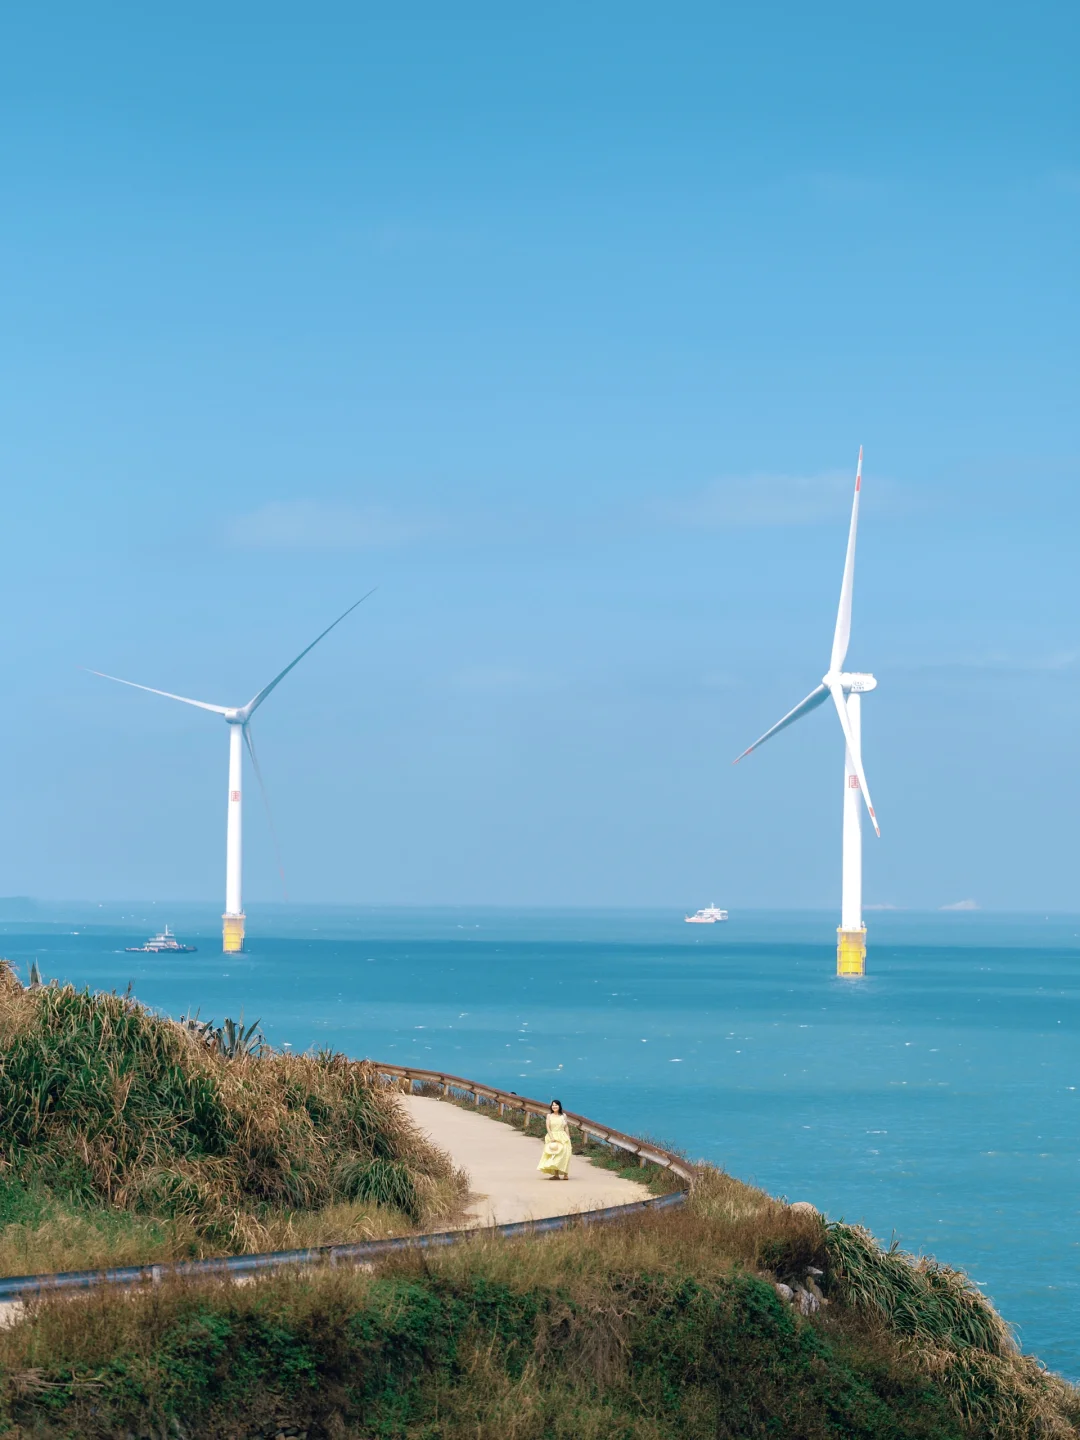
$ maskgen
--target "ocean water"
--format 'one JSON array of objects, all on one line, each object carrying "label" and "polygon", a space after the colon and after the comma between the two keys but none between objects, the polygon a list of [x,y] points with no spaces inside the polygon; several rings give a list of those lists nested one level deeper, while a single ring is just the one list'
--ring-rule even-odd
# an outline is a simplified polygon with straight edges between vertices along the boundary
[{"label": "ocean water", "polygon": [[[36,958],[45,976],[103,989],[126,988],[163,1012],[256,1018],[274,1045],[331,1046],[346,1053],[443,1069],[543,1099],[556,1095],[570,1108],[629,1131],[653,1136],[789,1199],[808,1199],[831,1216],[866,1223],[878,1236],[966,1269],[1014,1325],[1023,1346],[1066,1375],[1080,1377],[1080,1065],[1077,1000],[1080,995],[1080,917],[871,914],[869,975],[858,982],[835,978],[834,919],[824,914],[735,914],[727,925],[687,927],[676,913],[268,908],[250,919],[249,952],[222,957],[218,916],[204,907],[27,906],[0,923],[4,952],[25,975]],[[167,920],[200,951],[173,959],[125,953]]]}]

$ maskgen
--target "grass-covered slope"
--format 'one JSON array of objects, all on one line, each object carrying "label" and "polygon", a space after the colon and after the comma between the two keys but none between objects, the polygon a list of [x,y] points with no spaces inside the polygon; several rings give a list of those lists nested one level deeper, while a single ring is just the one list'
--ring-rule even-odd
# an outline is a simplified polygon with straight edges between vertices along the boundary
[{"label": "grass-covered slope", "polygon": [[[510,1243],[479,1239],[459,1249],[396,1258],[370,1273],[335,1270],[269,1277],[245,1287],[164,1285],[140,1294],[100,1293],[39,1303],[29,1320],[0,1333],[0,1433],[23,1437],[187,1437],[191,1440],[260,1440],[284,1433],[337,1440],[831,1440],[1065,1440],[1079,1433],[1080,1396],[1016,1352],[1004,1325],[977,1291],[957,1273],[879,1250],[864,1233],[792,1209],[707,1168],[685,1209]],[[775,1281],[803,1281],[813,1266],[829,1303],[809,1317],[779,1297]]]},{"label": "grass-covered slope", "polygon": [[[146,1289],[45,1297],[0,1330],[0,1436],[236,1440],[306,1434],[309,1440],[813,1440],[1061,1440],[1080,1435],[1080,1396],[1016,1350],[1005,1323],[962,1273],[881,1249],[866,1232],[787,1206],[707,1166],[684,1207],[603,1226],[503,1243],[481,1237],[455,1249],[394,1258],[369,1271],[319,1269],[264,1277],[249,1285],[169,1281]],[[437,1223],[460,1198],[464,1179],[420,1137],[370,1067],[337,1056],[223,1055],[203,1032],[153,1015],[127,996],[91,995],[56,985],[26,989],[0,965],[0,1273],[22,1273],[206,1253],[321,1243]],[[672,1177],[647,1169],[633,1174],[662,1186]]]},{"label": "grass-covered slope", "polygon": [[82,992],[56,984],[25,989],[5,964],[0,968],[0,1274],[337,1240],[404,1228],[446,1212],[464,1188],[445,1156],[423,1141],[391,1094],[377,1084],[370,1068],[337,1055],[291,1056],[272,1053],[230,1059],[210,1048],[201,1032],[153,1014],[128,996]]}]

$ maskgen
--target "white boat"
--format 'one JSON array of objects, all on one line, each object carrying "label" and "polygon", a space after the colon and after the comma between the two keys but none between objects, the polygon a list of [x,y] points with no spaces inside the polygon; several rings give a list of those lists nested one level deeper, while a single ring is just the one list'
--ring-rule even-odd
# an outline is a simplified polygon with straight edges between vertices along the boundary
[{"label": "white boat", "polygon": [[729,917],[727,909],[721,909],[713,905],[698,910],[692,915],[685,916],[685,923],[698,924],[713,924],[723,921],[727,921]]},{"label": "white boat", "polygon": [[143,945],[136,947],[126,947],[127,953],[195,953],[197,947],[181,944],[166,924],[164,931],[147,940]]}]

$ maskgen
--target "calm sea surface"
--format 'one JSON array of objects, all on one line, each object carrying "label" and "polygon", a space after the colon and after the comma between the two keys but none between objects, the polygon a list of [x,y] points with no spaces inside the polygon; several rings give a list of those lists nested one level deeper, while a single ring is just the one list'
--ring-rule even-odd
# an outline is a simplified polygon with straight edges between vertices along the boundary
[{"label": "calm sea surface", "polygon": [[[1017,1328],[1024,1347],[1069,1376],[1080,1377],[1080,1053],[1080,918],[883,914],[870,916],[869,976],[863,981],[836,980],[833,920],[824,914],[735,914],[727,925],[687,927],[679,914],[465,910],[268,909],[252,916],[248,954],[222,957],[218,916],[204,908],[68,906],[28,908],[0,924],[4,952],[25,974],[36,957],[45,976],[105,989],[133,987],[140,999],[173,1015],[198,1008],[204,1018],[259,1018],[268,1040],[444,1069],[565,1105],[623,1129],[660,1138],[790,1199],[809,1199],[833,1217],[865,1222],[878,1236],[967,1269]],[[168,920],[199,952],[170,959],[123,953]]]}]

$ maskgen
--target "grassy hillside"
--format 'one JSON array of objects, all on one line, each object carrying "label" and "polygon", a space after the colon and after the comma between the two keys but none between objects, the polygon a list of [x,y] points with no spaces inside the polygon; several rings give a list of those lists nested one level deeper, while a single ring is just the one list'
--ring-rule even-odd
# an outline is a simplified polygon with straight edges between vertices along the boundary
[{"label": "grassy hillside", "polygon": [[339,1056],[225,1055],[209,1046],[207,1032],[153,1015],[129,996],[94,995],[56,984],[25,989],[6,965],[0,968],[0,1274],[340,1241],[406,1229],[449,1213],[462,1197],[464,1180],[418,1133],[368,1068]]},{"label": "grassy hillside", "polygon": [[[454,1250],[393,1258],[368,1271],[321,1269],[263,1277],[250,1284],[166,1282],[137,1292],[105,1291],[42,1299],[0,1332],[0,1436],[236,1440],[304,1434],[310,1440],[830,1440],[1063,1440],[1080,1435],[1080,1394],[1017,1353],[1006,1325],[963,1274],[879,1248],[867,1232],[794,1209],[705,1166],[687,1205],[674,1211],[509,1243],[480,1238]],[[60,986],[26,989],[0,967],[0,1271],[12,1273],[168,1255],[306,1243],[433,1223],[460,1199],[463,1178],[421,1140],[369,1068],[337,1057],[226,1056],[208,1047],[206,1033],[153,1016],[128,997],[93,996]]]},{"label": "grassy hillside", "polygon": [[[370,1273],[332,1270],[266,1278],[251,1285],[165,1285],[141,1294],[105,1293],[41,1302],[28,1321],[0,1333],[0,1434],[27,1437],[161,1436],[237,1440],[292,1434],[331,1440],[738,1440],[771,1436],[791,1440],[1010,1440],[1064,1440],[1080,1433],[1080,1395],[1015,1352],[1005,1326],[973,1286],[955,1272],[879,1250],[865,1233],[793,1211],[715,1170],[706,1170],[686,1209],[511,1243],[478,1240],[458,1250],[394,1259]],[[828,1302],[808,1317],[778,1295],[775,1282],[802,1283],[813,1266]]]}]

